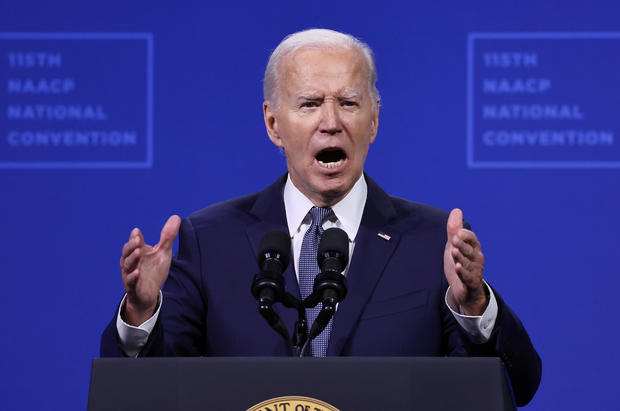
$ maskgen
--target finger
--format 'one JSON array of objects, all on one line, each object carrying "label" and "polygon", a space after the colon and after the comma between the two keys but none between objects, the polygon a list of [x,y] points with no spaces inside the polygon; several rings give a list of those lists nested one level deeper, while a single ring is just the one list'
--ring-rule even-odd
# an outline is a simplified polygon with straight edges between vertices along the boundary
[{"label": "finger", "polygon": [[171,250],[175,239],[178,233],[180,226],[181,221],[179,215],[172,215],[167,221],[162,229],[160,236],[160,241],[158,245],[159,248],[164,249]]},{"label": "finger", "polygon": [[463,255],[459,250],[458,248],[454,248],[451,250],[451,254],[456,265],[457,263],[461,265],[461,267],[470,265],[470,260]]},{"label": "finger", "polygon": [[465,268],[459,261],[455,265],[455,269],[458,276],[461,281],[466,287],[470,289],[474,288],[478,288],[482,282],[482,277],[478,271],[472,270]]},{"label": "finger", "polygon": [[461,253],[469,258],[471,258],[476,249],[475,249],[473,245],[468,243],[463,240],[457,235],[452,238],[451,244],[453,245],[453,249],[458,249]]},{"label": "finger", "polygon": [[136,237],[132,237],[129,241],[124,244],[122,250],[122,257],[123,259],[130,255],[138,246],[138,240]]},{"label": "finger", "polygon": [[475,251],[472,259],[462,254],[457,248],[452,248],[452,255],[455,263],[460,263],[461,267],[465,270],[469,272],[482,272],[482,265],[481,252],[480,255]]},{"label": "finger", "polygon": [[142,233],[140,229],[136,227],[132,231],[132,236],[135,240],[137,237],[138,246],[140,247],[144,246],[144,238]]},{"label": "finger", "polygon": [[123,263],[123,267],[124,272],[129,273],[130,273],[136,269],[140,260],[141,254],[142,256],[141,249],[142,248],[136,248],[129,256],[124,259]]},{"label": "finger", "polygon": [[450,212],[447,223],[447,232],[448,238],[454,237],[463,226],[463,215],[461,209],[455,208]]},{"label": "finger", "polygon": [[135,228],[131,231],[129,239],[124,245],[122,249],[122,257],[125,258],[130,254],[131,254],[136,247],[140,247],[144,244],[144,240],[142,234],[138,228]]},{"label": "finger", "polygon": [[139,270],[137,269],[132,272],[126,275],[125,280],[125,287],[127,292],[130,292],[134,290],[137,282],[139,278]]},{"label": "finger", "polygon": [[458,238],[467,243],[471,245],[475,248],[479,248],[480,244],[478,239],[476,235],[473,231],[465,229],[461,229],[457,234]]}]

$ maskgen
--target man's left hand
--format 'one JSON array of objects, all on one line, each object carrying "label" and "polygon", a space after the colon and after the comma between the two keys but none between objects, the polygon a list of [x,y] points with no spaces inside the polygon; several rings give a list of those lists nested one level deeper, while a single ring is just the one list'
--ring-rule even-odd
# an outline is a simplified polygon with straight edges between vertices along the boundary
[{"label": "man's left hand", "polygon": [[459,209],[453,209],[449,216],[447,224],[447,241],[444,254],[444,269],[447,280],[450,285],[450,292],[448,296],[448,302],[459,307],[462,314],[474,316],[482,315],[488,304],[489,299],[483,281],[484,256],[481,250],[481,246],[475,234],[470,230],[463,228],[463,212]]}]

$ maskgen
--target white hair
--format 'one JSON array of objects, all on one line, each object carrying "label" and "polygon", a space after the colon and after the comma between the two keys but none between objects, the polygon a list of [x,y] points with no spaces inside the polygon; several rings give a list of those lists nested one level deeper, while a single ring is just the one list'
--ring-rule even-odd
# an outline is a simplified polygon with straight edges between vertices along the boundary
[{"label": "white hair", "polygon": [[356,49],[361,52],[368,66],[370,95],[372,96],[373,107],[379,98],[379,93],[376,87],[377,75],[373,52],[368,45],[355,37],[351,35],[327,29],[309,29],[291,34],[284,38],[272,53],[269,59],[265,72],[263,86],[264,100],[276,107],[279,105],[279,66],[282,59],[286,56],[303,48],[335,48]]}]

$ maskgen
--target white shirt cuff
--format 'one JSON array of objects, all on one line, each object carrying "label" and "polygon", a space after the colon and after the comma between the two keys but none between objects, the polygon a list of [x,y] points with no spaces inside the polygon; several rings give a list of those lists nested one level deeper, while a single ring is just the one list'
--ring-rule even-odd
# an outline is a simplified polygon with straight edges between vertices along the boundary
[{"label": "white shirt cuff", "polygon": [[136,327],[128,324],[121,318],[121,312],[125,306],[126,298],[126,294],[123,298],[117,316],[116,325],[121,347],[127,356],[136,358],[140,351],[145,344],[156,323],[160,311],[162,300],[162,294],[160,290],[159,301],[159,305],[154,315],[143,323]]},{"label": "white shirt cuff", "polygon": [[498,312],[498,308],[497,301],[492,290],[484,280],[483,282],[489,293],[489,302],[486,309],[481,316],[469,316],[460,313],[458,307],[451,307],[448,301],[448,296],[450,292],[450,288],[449,286],[445,296],[445,304],[446,304],[461,327],[467,331],[474,339],[477,343],[484,343],[488,341],[490,337],[496,321]]}]

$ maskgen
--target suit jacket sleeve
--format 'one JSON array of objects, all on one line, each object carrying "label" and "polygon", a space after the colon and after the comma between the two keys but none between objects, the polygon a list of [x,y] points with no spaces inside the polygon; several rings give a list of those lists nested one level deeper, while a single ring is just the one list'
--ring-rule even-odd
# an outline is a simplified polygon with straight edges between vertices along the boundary
[{"label": "suit jacket sleeve", "polygon": [[[205,339],[204,335],[206,328],[204,323],[206,306],[200,278],[201,272],[201,257],[197,236],[190,220],[185,218],[182,222],[179,237],[179,249],[177,255],[173,258],[169,275],[164,287],[162,307],[156,324],[146,344],[138,356],[197,356],[205,354]],[[114,318],[108,325],[102,334],[100,353],[102,357],[116,357],[125,355],[119,343],[118,334],[116,330],[116,313]]]}]

